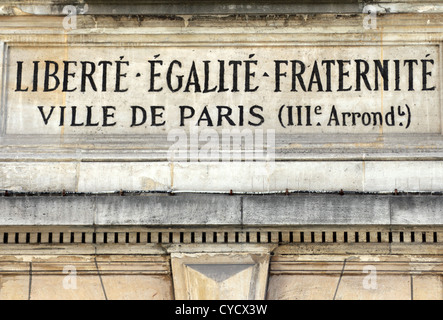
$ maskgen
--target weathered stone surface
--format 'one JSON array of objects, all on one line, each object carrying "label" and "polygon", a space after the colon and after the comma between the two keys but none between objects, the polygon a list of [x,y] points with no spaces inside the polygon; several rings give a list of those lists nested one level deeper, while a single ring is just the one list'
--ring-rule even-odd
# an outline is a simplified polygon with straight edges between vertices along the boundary
[{"label": "weathered stone surface", "polygon": [[346,196],[296,195],[288,197],[283,195],[277,196],[267,196],[245,197],[243,201],[243,222],[247,225],[260,225],[277,224],[286,225],[299,224],[301,225],[322,224],[353,225],[358,224],[366,225],[375,224],[385,225],[390,223],[389,198],[376,196]]},{"label": "weathered stone surface", "polygon": [[29,285],[30,279],[29,272],[30,264],[26,262],[18,261],[15,262],[11,261],[4,261],[9,259],[2,258],[0,264],[0,296],[1,300],[24,300],[28,299],[29,293]]},{"label": "weathered stone surface", "polygon": [[[269,252],[265,253],[258,253],[255,250],[260,246],[250,247],[244,246],[239,248],[246,251],[237,251],[229,246],[218,246],[218,252],[188,253],[171,253],[171,263],[174,285],[175,299],[181,300],[265,300],[269,261],[270,256]],[[184,247],[183,252],[188,251]],[[267,248],[261,248],[261,252]],[[198,248],[191,248],[195,250]]]},{"label": "weathered stone surface", "polygon": [[428,276],[424,275],[418,276],[412,276],[413,286],[413,296],[414,300],[443,300],[443,275],[432,275]]},{"label": "weathered stone surface", "polygon": [[174,190],[193,190],[200,184],[208,192],[222,192],[226,193],[230,191],[241,193],[262,193],[283,192],[287,189],[300,191],[305,190],[330,191],[351,190],[357,190],[361,191],[363,187],[361,173],[363,164],[356,162],[330,162],[327,166],[322,162],[277,162],[273,163],[255,162],[189,163],[179,163],[174,166]]},{"label": "weathered stone surface", "polygon": [[169,276],[141,275],[130,275],[108,275],[102,276],[103,285],[105,289],[108,300],[173,300],[172,282]]},{"label": "weathered stone surface", "polygon": [[215,15],[226,14],[264,14],[311,13],[352,13],[356,14],[365,12],[365,6],[369,4],[376,8],[378,12],[385,14],[411,12],[441,12],[443,9],[437,0],[429,0],[424,3],[417,0],[391,1],[376,0],[372,1],[343,0],[339,1],[324,0],[320,1],[305,0],[291,1],[284,0],[275,2],[271,5],[255,1],[244,1],[237,3],[233,1],[229,3],[221,3],[195,0],[186,2],[186,4],[172,3],[167,1],[135,0],[127,1],[124,5],[118,1],[89,1],[86,5],[83,1],[55,0],[44,2],[7,0],[3,2],[0,13],[4,15],[27,15],[31,14],[42,15],[64,15],[63,7],[67,5],[72,5],[82,14],[122,15],[167,14],[192,15],[201,14],[211,14]]},{"label": "weathered stone surface", "polygon": [[[439,83],[439,47],[435,45],[409,47],[405,45],[342,46],[338,51],[323,46],[285,47],[225,47],[221,49],[203,45],[197,47],[161,48],[148,46],[104,47],[87,44],[82,46],[26,47],[7,44],[7,77],[5,87],[8,93],[5,107],[6,121],[4,131],[6,135],[22,134],[35,135],[105,135],[172,134],[172,130],[180,129],[186,132],[197,126],[203,132],[210,129],[214,133],[222,129],[264,129],[287,134],[332,133],[385,134],[440,133],[440,90],[436,88]],[[418,57],[427,57],[421,63],[421,68],[411,68],[413,61]]]},{"label": "weathered stone surface", "polygon": [[37,275],[33,275],[30,297],[31,300],[104,300],[105,298],[98,275],[82,275],[76,276],[76,283],[75,287],[63,286],[64,282],[69,274],[56,276],[52,275]]},{"label": "weathered stone surface", "polygon": [[[67,3],[59,2],[50,10],[34,12],[53,16],[14,15],[23,3],[7,2],[1,18],[0,35],[5,63],[1,70],[9,75],[3,78],[5,94],[0,114],[0,189],[24,192],[86,192],[147,191],[272,193],[294,191],[336,192],[340,190],[360,192],[391,193],[395,190],[409,192],[435,192],[443,189],[443,169],[441,164],[443,145],[440,132],[441,50],[441,16],[438,3],[433,2],[425,6],[409,1],[391,12],[413,11],[421,14],[389,15],[390,6],[399,6],[398,2],[382,3],[388,14],[377,17],[377,29],[366,29],[364,23],[365,15],[326,15],[304,16],[291,14],[270,19],[257,16],[213,17],[202,16],[161,18],[149,16],[143,18],[123,17],[118,21],[108,16],[95,15],[94,10],[78,16],[76,28],[68,31],[63,28],[64,18],[57,9]],[[189,123],[200,120],[200,129],[218,128],[217,106],[232,106],[231,120],[237,124],[233,128],[253,128],[249,123],[260,119],[247,111],[255,104],[263,104],[264,128],[275,129],[284,135],[276,134],[275,158],[262,167],[260,162],[209,162],[204,151],[191,162],[179,162],[171,158],[168,150],[174,142],[166,139],[169,129],[189,129]],[[195,75],[199,75],[200,90],[204,91],[205,60],[217,63],[221,59],[243,62],[238,69],[238,92],[233,92],[232,65],[226,62],[225,84],[231,83],[230,92],[196,92]],[[396,119],[395,126],[352,125],[352,116],[339,112],[382,113],[385,117],[393,108],[397,116],[406,110],[406,103],[411,109],[411,125],[406,129],[406,117]],[[121,108],[131,111],[131,106],[165,106],[165,110],[158,109],[158,123],[167,120],[164,128],[150,125],[151,110],[147,109],[145,125],[131,127],[133,119],[131,112],[120,115]],[[183,66],[174,65],[174,71],[183,71],[182,92],[167,93],[167,61],[180,58]],[[45,92],[45,60],[59,63],[57,90]],[[292,91],[292,60],[305,60],[304,92],[296,75],[297,92]],[[181,127],[177,117],[177,105],[198,105],[194,116]],[[311,126],[298,124],[298,106],[308,107],[312,108]],[[111,61],[105,92],[103,90],[103,65],[92,67],[88,62]],[[163,92],[149,92],[152,62],[160,74],[154,81]],[[290,123],[288,107],[292,106],[294,126],[281,127],[277,112],[283,106],[284,125]],[[352,61],[342,71],[343,85],[352,85],[352,91],[340,91],[340,61]],[[218,84],[217,68],[210,68],[209,90]],[[131,64],[121,64],[120,88],[129,92],[116,92],[117,61]],[[320,62],[332,58],[330,92],[326,65]],[[240,105],[245,109],[244,126],[238,126]],[[370,64],[366,74],[364,62],[359,62],[361,76],[357,77],[357,61],[359,57]],[[223,111],[220,128],[232,127]],[[317,104],[329,110],[314,119]],[[333,104],[341,116],[333,120],[329,117]],[[40,61],[34,93],[34,62]],[[56,83],[55,77],[48,74],[47,85],[52,88]],[[201,113],[206,104],[213,123],[211,127],[206,114]],[[246,77],[250,80],[249,89],[260,87],[256,92],[247,92]],[[409,62],[413,65],[413,81],[409,82]],[[66,80],[62,61],[69,61]],[[400,63],[401,73],[397,78],[395,59]],[[279,65],[281,74],[277,74],[275,60],[283,60]],[[388,74],[384,73],[384,60],[390,65]],[[101,108],[119,103],[117,110]],[[141,109],[137,109],[137,120],[143,120]],[[104,126],[104,117],[110,125],[117,120],[116,126]],[[73,106],[77,106],[75,122],[72,117]],[[59,125],[64,105],[64,125]],[[55,64],[49,64],[49,74],[53,73]],[[250,61],[250,73],[246,72],[246,61]],[[277,77],[282,92],[276,92]],[[342,126],[343,116],[347,117],[347,126]],[[195,73],[191,72],[192,62],[196,63]],[[184,91],[190,77],[189,93]],[[374,59],[382,63],[374,69]],[[358,77],[361,91],[356,92]],[[317,10],[310,2],[306,7]],[[207,147],[205,138],[199,144]],[[340,126],[331,125],[340,119]],[[356,122],[363,119],[354,114]],[[313,72],[316,61],[318,74]]]},{"label": "weathered stone surface", "polygon": [[172,292],[172,283],[168,261],[164,256],[149,256],[111,255],[113,256],[71,255],[62,255],[26,256],[21,255],[13,256],[0,256],[0,281],[1,287],[0,296],[5,300],[102,300],[106,299],[117,300],[134,300],[139,299],[144,300],[173,299]]},{"label": "weathered stone surface", "polygon": [[[170,165],[166,163],[162,164],[156,163],[133,163],[129,165],[125,162],[113,163],[80,163],[78,170],[78,183],[76,187],[77,192],[97,193],[106,192],[112,192],[117,190],[132,191],[138,190],[141,191],[166,191],[171,190],[172,182],[171,170]],[[100,170],[96,169],[100,166]],[[114,189],[119,187],[121,189]]]},{"label": "weathered stone surface", "polygon": [[[281,0],[269,5],[262,1],[219,3],[198,0],[180,4],[159,0],[104,1],[27,1],[4,0],[0,7],[0,178],[0,298],[6,299],[442,299],[443,154],[442,113],[443,6],[440,1]],[[244,140],[230,140],[234,129],[243,129]],[[229,144],[220,133],[222,129],[229,129]]]},{"label": "weathered stone surface", "polygon": [[66,190],[75,190],[77,170],[76,163],[45,162],[43,163],[31,163],[33,164],[18,162],[7,162],[0,165],[0,189],[5,190],[9,190],[15,192],[32,192],[36,191],[45,192],[50,192]]},{"label": "weathered stone surface", "polygon": [[238,198],[226,196],[216,197],[209,195],[178,195],[172,196],[166,195],[131,197],[96,197],[97,205],[96,224],[105,225],[128,225],[135,224],[158,225],[178,225],[182,226],[191,225],[235,225],[241,223],[241,215],[240,202]]},{"label": "weathered stone surface", "polygon": [[167,191],[184,192],[201,192],[230,193],[230,189],[235,193],[281,193],[287,191],[337,192],[341,190],[348,192],[386,193],[391,194],[395,192],[440,192],[443,188],[443,164],[439,161],[400,161],[396,162],[386,161],[280,161],[267,163],[261,162],[197,162],[193,163],[179,162],[123,162],[119,163],[97,162],[91,163],[27,162],[4,162],[0,168],[0,189],[18,192],[57,192],[108,193],[117,192],[121,190],[131,192],[163,192]]},{"label": "weathered stone surface", "polygon": [[270,268],[268,299],[309,300],[343,300],[407,300],[434,299],[439,300],[443,298],[441,290],[441,259],[436,256],[414,256],[366,255],[362,256],[314,255],[294,256],[286,255],[273,257]]},{"label": "weathered stone surface", "polygon": [[366,289],[364,287],[364,280],[366,276],[363,272],[361,276],[348,276],[344,275],[340,283],[340,287],[338,289],[336,297],[337,300],[411,300],[411,292],[410,275],[381,275],[377,276],[377,287],[373,289],[372,288]]},{"label": "weathered stone surface", "polygon": [[212,225],[234,225],[241,224],[241,218],[240,199],[236,197],[203,195],[179,195],[173,196],[163,195],[126,196],[73,196],[63,197],[59,196],[39,197],[0,197],[1,225],[133,225]]},{"label": "weathered stone surface", "polygon": [[0,277],[0,283],[1,287],[0,294],[0,299],[4,301],[7,300],[27,300],[29,295],[29,275],[3,275],[3,273]]},{"label": "weathered stone surface", "polygon": [[[11,255],[0,255],[0,296],[5,300],[47,299],[52,300],[76,300],[87,299],[92,300],[113,299],[117,300],[152,299],[174,299],[171,273],[177,286],[175,295],[187,286],[182,276],[188,277],[187,284],[194,283],[185,294],[187,298],[198,297],[203,298],[220,297],[223,287],[239,289],[228,294],[228,299],[241,296],[241,288],[249,288],[253,285],[264,288],[268,282],[265,299],[292,300],[373,299],[377,300],[394,299],[419,300],[426,299],[439,300],[443,299],[442,282],[443,261],[439,255],[353,255],[345,254],[323,255],[273,255],[271,261],[262,258],[268,248],[256,246],[249,246],[248,255],[228,246],[205,247],[209,251],[197,252],[197,247],[188,246],[181,248],[177,247],[170,251],[172,258],[172,267],[165,255],[128,255],[124,253],[100,255],[81,253],[74,248],[65,247],[62,254],[29,255],[29,250],[15,252]],[[269,263],[269,268],[262,265],[260,275],[251,275],[249,269],[256,263]],[[252,279],[251,283],[244,282],[245,278]],[[242,250],[247,246],[236,246]]]},{"label": "weathered stone surface", "polygon": [[339,280],[339,275],[325,275],[321,276],[317,275],[302,275],[271,275],[269,281],[269,287],[267,293],[267,300],[331,300],[333,299],[336,287]]},{"label": "weathered stone surface", "polygon": [[394,225],[406,225],[410,224],[419,225],[443,225],[443,204],[439,197],[400,197],[399,198],[393,197],[391,201],[391,223]]},{"label": "weathered stone surface", "polygon": [[329,194],[249,195],[181,194],[146,194],[136,195],[123,193],[122,197],[116,194],[110,195],[25,196],[0,197],[0,221],[2,225],[66,225],[88,226],[99,225],[104,226],[108,225],[191,226],[213,226],[220,225],[243,226],[268,226],[327,225],[341,226],[368,225],[394,226],[399,225],[443,225],[440,212],[443,205],[443,197],[430,195],[406,196],[375,195]]},{"label": "weathered stone surface", "polygon": [[95,199],[87,197],[75,197],[71,198],[53,197],[14,197],[10,198],[1,198],[0,205],[1,225],[57,225],[61,224],[80,225],[90,225],[94,224]]}]

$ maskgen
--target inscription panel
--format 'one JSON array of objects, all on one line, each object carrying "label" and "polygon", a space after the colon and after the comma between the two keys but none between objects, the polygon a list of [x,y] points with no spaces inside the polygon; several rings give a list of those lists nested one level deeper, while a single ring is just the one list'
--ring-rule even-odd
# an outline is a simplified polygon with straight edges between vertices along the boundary
[{"label": "inscription panel", "polygon": [[143,45],[139,46],[29,46],[14,44],[6,48],[2,122],[4,135],[143,135],[166,134],[174,129],[241,129],[272,129],[278,134],[356,134],[387,134],[391,133],[412,134],[433,134],[441,132],[440,46],[435,45],[295,46],[216,46],[212,45],[164,47]]}]

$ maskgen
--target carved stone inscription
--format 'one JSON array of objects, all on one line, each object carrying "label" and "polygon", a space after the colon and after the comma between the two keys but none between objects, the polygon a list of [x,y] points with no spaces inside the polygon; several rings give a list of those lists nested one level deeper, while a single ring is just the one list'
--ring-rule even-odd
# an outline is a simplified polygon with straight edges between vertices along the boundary
[{"label": "carved stone inscription", "polygon": [[164,134],[175,128],[188,130],[192,127],[218,129],[273,129],[278,133],[298,134],[321,133],[327,134],[386,133],[440,133],[440,74],[439,47],[435,45],[361,46],[289,46],[253,47],[239,46],[221,47],[212,45],[175,47],[141,46],[120,47],[90,46],[66,46],[42,47],[13,45],[7,48],[3,113],[6,134],[41,134],[48,135],[71,134],[133,134],[137,135]]}]

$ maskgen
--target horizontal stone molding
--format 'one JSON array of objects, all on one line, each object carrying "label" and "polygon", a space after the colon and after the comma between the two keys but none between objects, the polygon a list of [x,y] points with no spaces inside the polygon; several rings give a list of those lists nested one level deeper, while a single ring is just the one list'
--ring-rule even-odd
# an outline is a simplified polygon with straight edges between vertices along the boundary
[{"label": "horizontal stone molding", "polygon": [[234,1],[228,2],[216,3],[209,1],[186,1],[186,3],[172,3],[165,1],[151,1],[143,0],[129,1],[124,3],[117,1],[54,1],[5,1],[0,13],[4,15],[60,15],[64,13],[63,8],[68,5],[77,7],[84,14],[111,15],[124,15],[131,14],[144,15],[175,14],[269,14],[300,13],[358,13],[363,11],[366,6],[370,5],[382,13],[425,12],[439,12],[443,10],[441,4],[436,0],[420,1],[371,1],[351,0],[333,1],[329,0],[319,1],[310,1],[306,0],[296,1],[243,1],[239,3]]},{"label": "horizontal stone molding", "polygon": [[302,254],[363,254],[367,255],[374,254],[403,255],[407,254],[440,255],[443,249],[443,226],[318,226],[266,227],[193,227],[189,226],[177,227],[117,226],[113,227],[59,226],[1,226],[0,231],[0,253],[4,255],[27,255],[35,253],[53,255],[80,254],[138,254],[145,255],[174,253],[179,254],[187,253],[189,254],[225,252],[251,252],[272,253],[281,255]]},{"label": "horizontal stone molding", "polygon": [[0,196],[0,224],[4,226],[67,226],[71,225],[84,226],[150,226],[189,227],[206,226],[258,227],[321,226],[401,226],[442,226],[443,197],[439,195],[367,195],[313,194],[268,195],[235,195],[187,194],[165,195],[146,194],[142,195],[89,195],[49,196]]},{"label": "horizontal stone molding", "polygon": [[19,193],[77,193],[110,194],[120,192],[163,193],[167,192],[184,193],[247,194],[266,194],[294,192],[337,193],[341,190],[345,192],[389,194],[395,193],[439,193],[443,188],[443,163],[437,160],[413,161],[356,161],[344,159],[332,159],[328,161],[314,160],[263,162],[154,162],[117,162],[85,161],[74,162],[66,161],[54,162],[49,160],[39,162],[23,161],[2,162],[0,168],[0,192]]}]

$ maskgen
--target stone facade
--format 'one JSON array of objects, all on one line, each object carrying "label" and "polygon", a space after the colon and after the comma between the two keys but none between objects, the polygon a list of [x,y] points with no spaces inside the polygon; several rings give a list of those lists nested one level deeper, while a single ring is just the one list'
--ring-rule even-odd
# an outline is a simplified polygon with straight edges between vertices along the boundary
[{"label": "stone facade", "polygon": [[439,1],[261,1],[231,2],[193,1],[172,4],[166,1],[0,1],[0,66],[2,95],[0,109],[0,295],[1,299],[92,299],[197,300],[370,299],[443,299],[443,170],[442,163],[443,7]]}]

